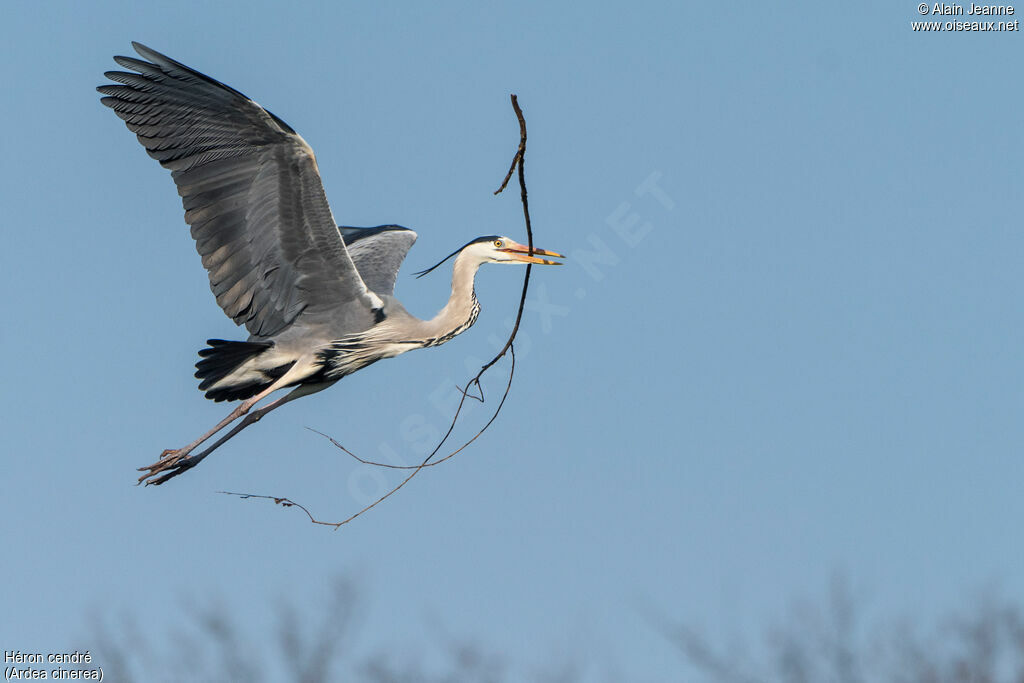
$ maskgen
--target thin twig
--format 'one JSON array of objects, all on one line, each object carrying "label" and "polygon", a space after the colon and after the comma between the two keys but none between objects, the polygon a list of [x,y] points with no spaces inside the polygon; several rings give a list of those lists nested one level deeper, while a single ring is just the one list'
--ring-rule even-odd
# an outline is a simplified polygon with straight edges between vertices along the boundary
[{"label": "thin twig", "polygon": [[[482,429],[458,449],[438,460],[430,461],[444,443],[444,439],[437,445],[432,453],[422,462],[416,465],[398,465],[374,461],[362,458],[328,435],[315,429],[307,427],[308,429],[330,441],[333,445],[363,464],[397,470],[417,470],[438,465],[446,461],[463,450],[480,436],[496,418],[510,391],[515,368],[515,361],[514,346],[510,346],[509,351],[511,362],[509,378],[504,392],[495,412]],[[458,407],[454,418],[449,428],[449,434],[454,426],[466,397],[481,400],[464,392],[463,397]]]},{"label": "thin twig", "polygon": [[[398,491],[424,468],[440,464],[460,453],[484,433],[498,416],[510,392],[515,368],[515,356],[513,344],[521,322],[533,264],[527,263],[520,301],[514,326],[502,349],[467,383],[465,389],[459,389],[462,396],[447,431],[431,453],[419,465],[401,466],[371,461],[360,457],[331,437],[314,429],[310,430],[329,440],[333,445],[363,464],[394,469],[412,470],[406,478],[386,493],[351,516],[339,522],[329,522],[318,520],[303,506],[287,498],[274,496],[238,493],[222,491],[225,495],[233,495],[242,499],[257,498],[273,500],[277,504],[287,507],[294,506],[304,511],[313,523],[332,527],[336,530],[374,507]],[[508,383],[495,411],[485,425],[471,438],[458,448],[437,461],[432,461],[453,432],[467,397],[484,402],[483,390],[480,380],[484,373],[506,354],[510,355],[511,363]],[[528,242],[529,253],[533,253],[533,237],[529,211],[524,167],[527,137],[525,120],[516,95],[512,94],[510,99],[520,127],[520,142],[507,174],[495,195],[500,194],[506,187],[513,173],[517,169]],[[468,394],[473,384],[480,391],[479,397]]]},{"label": "thin twig", "polygon": [[[518,178],[521,190],[521,200],[528,240],[529,253],[533,253],[533,236],[528,204],[528,195],[526,187],[524,166],[527,140],[527,131],[524,117],[515,94],[511,94],[511,102],[519,123],[521,140],[516,154],[513,160],[513,168],[518,165]],[[528,263],[526,269],[520,303],[514,326],[502,350],[490,361],[484,365],[470,384],[475,383],[479,387],[479,379],[483,373],[501,358],[512,345],[519,328],[524,308],[532,268],[532,264]],[[509,179],[507,175],[501,186],[495,193],[496,195],[503,191]],[[511,175],[512,167],[508,173]]]},{"label": "thin twig", "polygon": [[510,94],[511,101],[519,122],[521,139],[517,152],[513,159],[508,172],[504,178],[500,186],[493,194],[496,195],[500,194],[506,187],[511,178],[512,174],[516,169],[525,153],[527,135],[524,117],[520,108],[515,94]]},{"label": "thin twig", "polygon": [[264,495],[243,493],[224,491],[217,492],[226,495],[236,496],[243,500],[252,498],[273,500],[275,504],[281,505],[283,507],[296,507],[304,511],[314,524],[331,525],[333,524],[316,520],[315,518],[306,507],[287,498]]}]

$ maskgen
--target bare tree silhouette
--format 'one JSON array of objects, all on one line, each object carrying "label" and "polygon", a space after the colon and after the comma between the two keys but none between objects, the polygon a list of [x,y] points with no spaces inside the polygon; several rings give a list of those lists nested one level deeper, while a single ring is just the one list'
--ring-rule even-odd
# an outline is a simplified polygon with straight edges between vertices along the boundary
[{"label": "bare tree silhouette", "polygon": [[[428,668],[413,650],[391,646],[369,656],[357,656],[352,645],[358,634],[362,601],[351,580],[335,580],[326,598],[312,611],[284,601],[277,610],[273,632],[262,636],[239,624],[231,609],[224,604],[186,605],[184,623],[162,634],[151,626],[143,628],[133,614],[94,617],[90,635],[82,641],[89,643],[96,662],[103,667],[110,680],[146,683],[153,681],[222,681],[316,683],[339,681],[360,681],[366,683],[452,683],[468,681],[479,683],[502,683],[513,679],[505,656],[477,644],[441,634],[441,645],[432,660],[441,660]],[[551,683],[573,683],[578,680],[574,666],[530,678]]]},{"label": "bare tree silhouette", "polygon": [[846,582],[838,577],[832,581],[825,604],[798,603],[786,623],[767,629],[762,647],[727,648],[713,644],[710,639],[693,628],[661,618],[659,628],[679,650],[685,661],[703,674],[705,681],[716,683],[1024,683],[1024,617],[1018,604],[990,595],[931,626],[908,620],[867,622],[861,614]]},{"label": "bare tree silhouette", "polygon": [[[350,580],[338,580],[312,611],[286,602],[279,606],[271,632],[262,636],[239,624],[229,607],[216,603],[186,607],[184,624],[162,634],[148,623],[144,628],[133,615],[97,618],[87,640],[97,661],[115,681],[287,681],[298,683],[353,681],[368,683],[501,683],[524,680],[546,683],[574,683],[585,680],[629,680],[629,676],[611,673],[571,658],[558,665],[512,661],[499,650],[440,632],[429,654],[429,667],[417,648],[378,646],[372,655],[359,654],[353,644],[359,634],[362,599]],[[787,620],[766,629],[759,644],[734,639],[732,647],[720,645],[702,633],[669,617],[654,617],[654,626],[681,654],[679,670],[659,672],[665,680],[704,681],[711,683],[1024,683],[1024,614],[1018,604],[993,594],[977,600],[955,613],[931,623],[910,619],[867,619],[846,581],[834,578],[823,600],[795,602]],[[684,662],[701,677],[687,676]]]}]

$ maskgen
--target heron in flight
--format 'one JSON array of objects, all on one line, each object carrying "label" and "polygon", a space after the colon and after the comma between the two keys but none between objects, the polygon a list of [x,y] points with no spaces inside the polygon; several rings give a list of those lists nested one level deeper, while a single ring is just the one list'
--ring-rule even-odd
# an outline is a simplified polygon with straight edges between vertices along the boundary
[{"label": "heron in flight", "polygon": [[[125,71],[106,71],[105,76],[116,83],[98,87],[103,104],[113,109],[152,157],[170,170],[217,303],[235,323],[250,332],[247,341],[209,340],[196,365],[199,388],[213,401],[242,401],[221,422],[184,448],[164,451],[156,463],[143,468],[139,481],[159,485],[195,466],[220,445],[277,407],[330,386],[343,377],[373,363],[415,349],[442,345],[473,325],[481,309],[474,292],[475,273],[483,263],[560,265],[541,256],[564,258],[558,253],[525,246],[507,237],[494,235],[476,238],[424,273],[454,257],[450,298],[437,315],[426,321],[409,314],[393,294],[398,269],[418,235],[399,225],[358,228],[337,226],[328,204],[312,148],[287,123],[240,92],[134,41],[132,46],[143,59],[119,56],[113,58]],[[203,451],[192,453],[202,444],[240,418],[232,429]],[[286,387],[292,390],[255,410],[257,403]]]}]

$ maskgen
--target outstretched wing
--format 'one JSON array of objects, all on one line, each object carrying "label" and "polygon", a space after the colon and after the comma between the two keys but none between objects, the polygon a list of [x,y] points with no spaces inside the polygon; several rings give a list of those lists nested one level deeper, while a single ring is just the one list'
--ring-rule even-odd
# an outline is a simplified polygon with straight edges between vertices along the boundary
[{"label": "outstretched wing", "polygon": [[153,157],[169,170],[181,196],[188,223],[217,301],[226,314],[256,337],[271,337],[291,325],[299,316],[331,317],[366,316],[381,303],[365,286],[343,243],[327,202],[312,149],[289,125],[239,92],[136,42],[132,46],[146,61],[120,56],[113,59],[131,72],[110,71],[104,75],[120,84],[97,87],[104,96],[101,101],[115,111]]},{"label": "outstretched wing", "polygon": [[393,295],[397,273],[408,251],[417,239],[417,234],[413,231],[398,225],[385,225],[371,228],[338,227],[350,255],[360,275],[368,288],[379,295]]}]

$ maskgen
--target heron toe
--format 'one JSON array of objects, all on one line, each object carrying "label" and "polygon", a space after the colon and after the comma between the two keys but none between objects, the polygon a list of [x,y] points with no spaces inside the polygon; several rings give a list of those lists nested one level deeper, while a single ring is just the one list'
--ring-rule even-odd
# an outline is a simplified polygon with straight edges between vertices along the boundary
[{"label": "heron toe", "polygon": [[[178,464],[188,456],[189,451],[184,449],[169,449],[162,452],[157,462],[150,465],[138,468],[138,471],[146,473],[139,477],[138,482],[140,484],[144,482],[148,485],[153,484],[157,485],[183,471],[189,467]],[[151,478],[161,473],[172,469],[176,470],[168,475],[156,480],[151,480]]]}]

